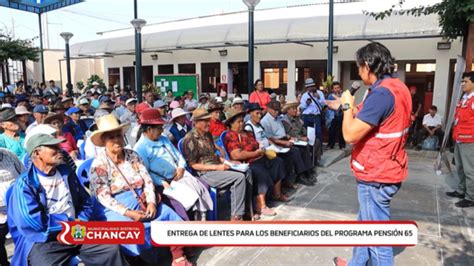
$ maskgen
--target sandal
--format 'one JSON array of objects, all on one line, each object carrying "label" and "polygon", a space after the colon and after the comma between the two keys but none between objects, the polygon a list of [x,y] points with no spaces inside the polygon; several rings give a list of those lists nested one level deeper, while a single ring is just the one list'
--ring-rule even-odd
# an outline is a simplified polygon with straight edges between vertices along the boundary
[{"label": "sandal", "polygon": [[297,184],[293,183],[285,183],[284,182],[283,187],[291,189],[298,189],[299,187]]},{"label": "sandal", "polygon": [[173,260],[172,265],[173,266],[193,266],[193,264],[187,260],[187,258],[183,256],[183,257]]},{"label": "sandal", "polygon": [[267,217],[275,216],[278,214],[272,209],[267,206],[265,207],[264,208],[260,210],[256,210],[256,213],[260,214],[260,216],[269,216]]},{"label": "sandal", "polygon": [[290,200],[290,198],[286,195],[282,193],[281,194],[277,196],[273,196],[273,200],[275,201],[284,202],[289,202]]}]

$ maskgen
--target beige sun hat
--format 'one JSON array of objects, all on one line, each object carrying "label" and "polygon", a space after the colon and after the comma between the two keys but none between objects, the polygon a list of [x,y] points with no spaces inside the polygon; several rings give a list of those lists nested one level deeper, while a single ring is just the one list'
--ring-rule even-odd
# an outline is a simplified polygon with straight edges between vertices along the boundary
[{"label": "beige sun hat", "polygon": [[292,101],[287,103],[283,106],[282,111],[284,113],[286,113],[290,108],[294,107],[298,107],[300,103],[296,101]]},{"label": "beige sun hat", "polygon": [[119,124],[119,122],[113,114],[109,114],[96,119],[97,130],[92,133],[91,136],[91,141],[97,146],[102,147],[105,145],[101,137],[104,133],[110,132],[121,129],[124,131],[128,129],[131,123]]}]

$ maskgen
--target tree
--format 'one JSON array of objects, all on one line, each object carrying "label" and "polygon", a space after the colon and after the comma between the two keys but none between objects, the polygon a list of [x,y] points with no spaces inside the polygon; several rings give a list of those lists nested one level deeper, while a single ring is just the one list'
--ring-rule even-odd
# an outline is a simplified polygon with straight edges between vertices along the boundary
[{"label": "tree", "polygon": [[[7,74],[7,79],[9,82],[8,71],[8,60],[18,61],[22,61],[23,63],[27,60],[38,61],[40,52],[39,48],[33,46],[34,39],[15,39],[9,35],[4,33],[0,32],[0,64],[6,66]],[[22,65],[25,66],[25,64]]]},{"label": "tree", "polygon": [[443,0],[442,2],[427,6],[421,6],[409,9],[396,9],[399,8],[403,8],[404,0],[400,0],[399,4],[393,5],[390,9],[380,12],[370,12],[364,11],[364,14],[374,17],[376,20],[383,19],[392,15],[393,14],[400,15],[423,16],[433,14],[437,14],[439,17],[439,25],[442,30],[442,35],[447,39],[452,41],[459,37],[463,37],[463,55],[466,59],[466,70],[470,70],[474,51],[474,1],[462,0]]}]

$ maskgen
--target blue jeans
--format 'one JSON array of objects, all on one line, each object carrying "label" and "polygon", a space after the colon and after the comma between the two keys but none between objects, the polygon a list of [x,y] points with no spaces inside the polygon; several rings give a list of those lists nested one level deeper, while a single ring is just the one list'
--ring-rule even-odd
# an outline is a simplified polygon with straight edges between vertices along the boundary
[{"label": "blue jeans", "polygon": [[316,137],[320,141],[321,145],[323,143],[322,128],[322,124],[321,115],[303,115],[302,118],[303,118],[304,126],[307,127],[315,127]]},{"label": "blue jeans", "polygon": [[[358,196],[359,206],[358,221],[385,221],[390,220],[390,203],[392,198],[398,191],[401,185],[402,184],[367,184],[358,182]],[[353,266],[366,265],[370,259],[372,266],[389,266],[393,265],[393,251],[392,247],[382,247],[373,246],[369,247],[354,247],[352,258],[348,265]]]}]

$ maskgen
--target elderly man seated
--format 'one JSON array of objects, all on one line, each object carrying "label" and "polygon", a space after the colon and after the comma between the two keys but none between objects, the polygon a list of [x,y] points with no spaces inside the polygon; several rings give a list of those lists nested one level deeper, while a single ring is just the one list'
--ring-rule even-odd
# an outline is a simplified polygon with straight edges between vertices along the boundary
[{"label": "elderly man seated", "polygon": [[30,166],[16,181],[13,186],[11,195],[8,200],[8,225],[15,244],[15,252],[12,259],[12,265],[67,265],[74,256],[79,256],[86,265],[127,265],[120,253],[119,245],[62,245],[57,240],[57,236],[61,229],[59,222],[77,220],[88,221],[93,212],[91,199],[73,171],[63,163],[63,156],[58,145],[63,141],[46,134],[38,134],[28,140],[26,147],[32,161]]},{"label": "elderly man seated", "polygon": [[436,136],[438,139],[438,143],[437,148],[439,148],[443,140],[444,134],[442,127],[442,120],[441,116],[437,114],[437,107],[433,105],[429,109],[429,113],[424,116],[421,129],[418,133],[417,140],[417,145],[416,150],[421,150],[422,144],[427,135],[430,136]]},{"label": "elderly man seated", "polygon": [[261,123],[265,131],[266,135],[272,143],[278,146],[290,149],[289,152],[282,154],[293,162],[294,168],[299,180],[299,182],[305,185],[312,185],[315,181],[313,174],[312,165],[309,153],[306,152],[302,153],[301,150],[293,146],[293,143],[296,139],[287,135],[283,124],[279,116],[281,109],[281,104],[275,100],[271,100],[267,105],[267,114],[262,118]]},{"label": "elderly man seated", "polygon": [[[283,114],[281,120],[285,128],[285,131],[289,137],[295,140],[300,140],[308,143],[307,130],[304,126],[304,123],[298,114],[298,110],[299,102],[295,101],[293,102],[288,102],[282,109]],[[299,146],[295,144],[295,147],[299,148],[301,153],[303,157],[309,157],[312,146],[308,145]],[[316,154],[312,155],[318,157],[320,147],[319,140],[316,139],[315,148],[313,151]],[[315,168],[313,168],[313,172],[315,173]],[[315,179],[315,177],[312,178]]]},{"label": "elderly man seated", "polygon": [[212,187],[222,188],[226,188],[230,187],[231,195],[231,220],[241,221],[245,212],[246,186],[246,180],[251,181],[251,177],[243,173],[234,171],[230,171],[230,166],[224,163],[224,159],[216,156],[216,147],[214,143],[213,138],[209,131],[211,115],[204,109],[198,108],[193,112],[192,119],[195,127],[184,137],[182,149],[184,157],[192,169],[194,169],[201,178]]},{"label": "elderly man seated", "polygon": [[26,154],[26,150],[23,146],[24,140],[24,136],[19,134],[20,126],[14,109],[10,108],[4,108],[0,110],[0,126],[4,131],[0,136],[0,148],[5,148],[17,155],[20,159]]}]

